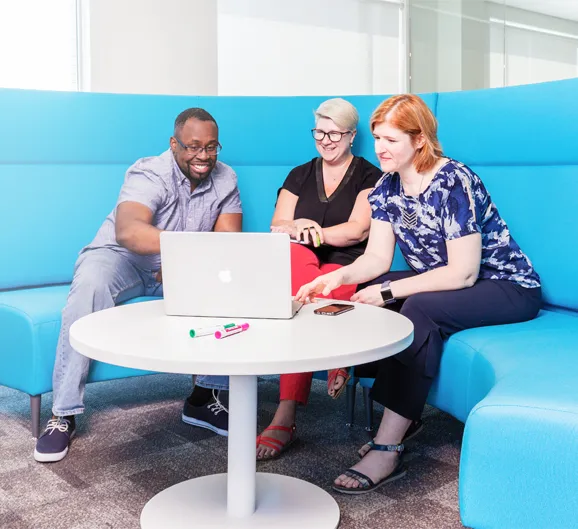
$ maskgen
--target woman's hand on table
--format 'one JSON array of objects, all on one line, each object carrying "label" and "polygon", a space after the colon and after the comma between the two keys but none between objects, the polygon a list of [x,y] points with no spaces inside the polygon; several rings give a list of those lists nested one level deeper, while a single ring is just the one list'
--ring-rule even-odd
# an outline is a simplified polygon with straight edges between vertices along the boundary
[{"label": "woman's hand on table", "polygon": [[313,281],[302,286],[297,293],[294,300],[304,303],[309,303],[315,301],[316,295],[320,294],[327,297],[331,292],[343,284],[343,275],[341,270],[336,270],[327,274],[320,276]]},{"label": "woman's hand on table", "polygon": [[379,306],[383,306],[384,304],[383,299],[381,293],[381,285],[372,285],[361,290],[357,292],[351,297],[351,301],[370,305]]}]

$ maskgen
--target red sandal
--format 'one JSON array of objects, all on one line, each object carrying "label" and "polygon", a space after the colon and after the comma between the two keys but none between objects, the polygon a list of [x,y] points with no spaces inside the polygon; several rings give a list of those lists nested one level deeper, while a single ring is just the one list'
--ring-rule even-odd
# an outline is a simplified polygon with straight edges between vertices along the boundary
[{"label": "red sandal", "polygon": [[328,371],[328,377],[327,384],[328,390],[332,389],[334,385],[335,381],[338,376],[341,376],[345,379],[343,384],[335,393],[331,398],[335,399],[339,398],[345,389],[349,380],[351,379],[349,372],[343,368],[339,368]]},{"label": "red sandal", "polygon": [[[274,459],[278,457],[290,447],[297,439],[295,435],[296,426],[294,425],[290,427],[282,426],[270,426],[265,429],[262,434],[257,437],[257,448],[260,444],[276,450],[273,455],[261,457],[258,461],[264,461]],[[277,430],[290,433],[290,437],[288,441],[284,442],[268,436],[262,435],[269,430]]]}]

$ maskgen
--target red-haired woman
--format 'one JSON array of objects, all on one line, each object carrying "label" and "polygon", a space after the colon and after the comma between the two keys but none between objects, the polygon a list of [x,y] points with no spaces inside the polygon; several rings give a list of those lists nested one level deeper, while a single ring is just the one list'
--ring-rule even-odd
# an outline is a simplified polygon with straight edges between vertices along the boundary
[{"label": "red-haired woman", "polygon": [[[365,377],[371,374],[376,377],[371,397],[386,408],[375,439],[360,449],[361,461],[335,479],[334,490],[350,494],[363,494],[404,475],[401,457],[404,448],[402,441],[412,421],[419,420],[433,380],[439,368],[444,340],[454,333],[469,328],[526,321],[535,318],[541,306],[540,279],[528,258],[516,243],[479,177],[466,165],[443,155],[437,136],[437,121],[425,103],[418,96],[405,94],[385,100],[375,111],[370,123],[375,141],[375,148],[384,175],[369,196],[372,209],[372,218],[367,249],[353,264],[322,276],[300,289],[296,297],[304,302],[316,294],[330,291],[347,284],[361,284],[351,300],[399,310],[414,323],[414,340],[411,346],[397,355],[361,368]],[[396,242],[411,270],[402,272],[389,272]]]}]

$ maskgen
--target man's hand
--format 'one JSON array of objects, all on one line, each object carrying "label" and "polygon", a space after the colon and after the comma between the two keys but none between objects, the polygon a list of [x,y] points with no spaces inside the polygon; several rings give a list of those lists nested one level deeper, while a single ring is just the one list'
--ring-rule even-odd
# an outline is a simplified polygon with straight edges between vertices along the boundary
[{"label": "man's hand", "polygon": [[155,275],[155,278],[157,282],[162,284],[162,269],[161,267]]}]

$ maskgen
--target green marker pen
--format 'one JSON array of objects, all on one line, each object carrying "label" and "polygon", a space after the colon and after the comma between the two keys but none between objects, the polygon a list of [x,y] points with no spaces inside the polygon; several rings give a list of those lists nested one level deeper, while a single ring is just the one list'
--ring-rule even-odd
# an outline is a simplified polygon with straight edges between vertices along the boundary
[{"label": "green marker pen", "polygon": [[218,331],[223,331],[228,328],[234,327],[237,325],[234,323],[230,323],[230,324],[207,327],[202,328],[198,329],[190,329],[190,338],[200,337],[204,336],[211,335]]}]

